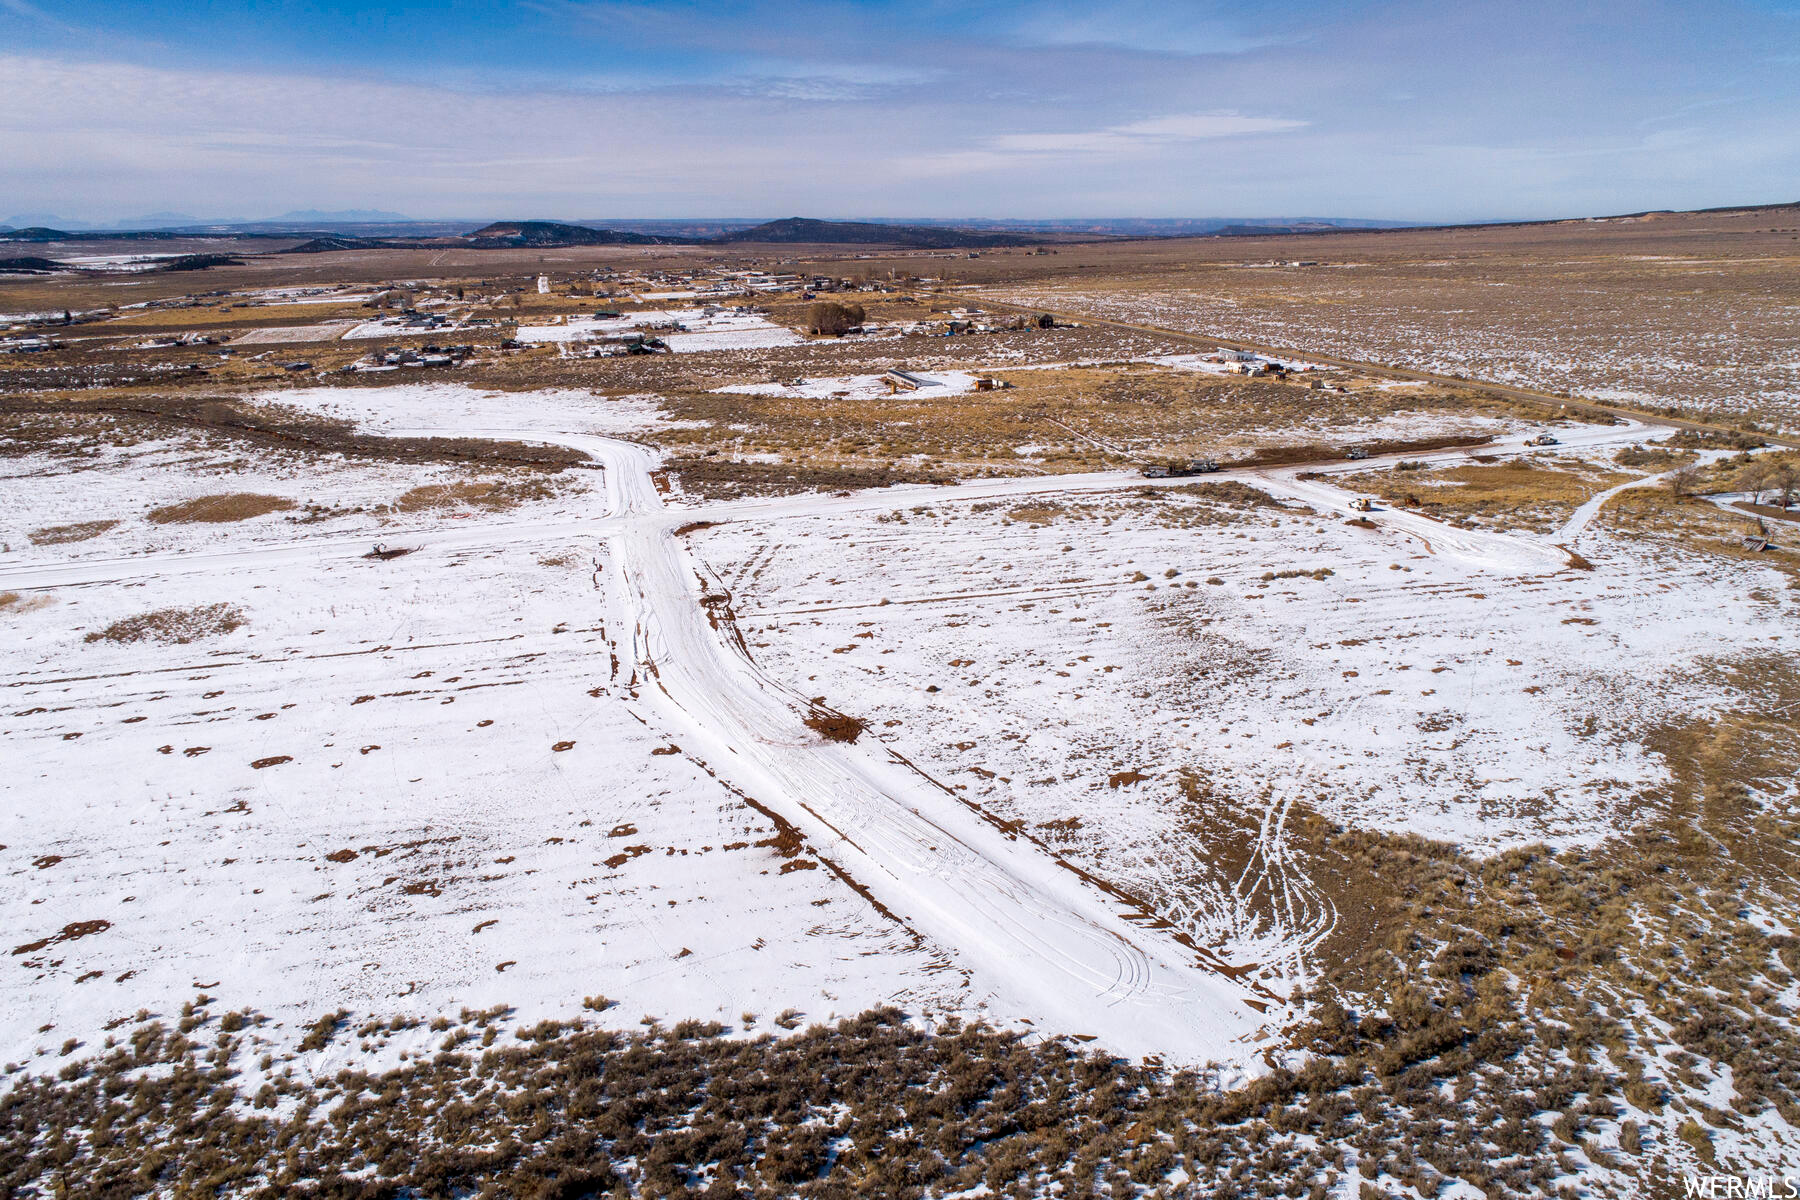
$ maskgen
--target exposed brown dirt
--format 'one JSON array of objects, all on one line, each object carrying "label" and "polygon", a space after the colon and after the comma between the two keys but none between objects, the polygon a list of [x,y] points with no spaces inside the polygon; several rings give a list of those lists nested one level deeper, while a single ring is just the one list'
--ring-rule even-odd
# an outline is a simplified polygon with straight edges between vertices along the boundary
[{"label": "exposed brown dirt", "polygon": [[152,509],[146,516],[152,524],[193,523],[230,523],[251,519],[274,512],[291,510],[298,506],[295,502],[286,498],[254,493],[226,493],[199,497],[191,500]]}]

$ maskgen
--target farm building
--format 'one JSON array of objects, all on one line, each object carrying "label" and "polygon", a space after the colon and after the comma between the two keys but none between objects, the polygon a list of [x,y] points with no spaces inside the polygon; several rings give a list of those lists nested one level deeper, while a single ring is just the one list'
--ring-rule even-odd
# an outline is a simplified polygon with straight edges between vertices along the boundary
[{"label": "farm building", "polygon": [[893,369],[883,373],[882,380],[888,384],[890,394],[901,391],[914,391],[926,386],[930,386],[933,381],[901,369]]}]

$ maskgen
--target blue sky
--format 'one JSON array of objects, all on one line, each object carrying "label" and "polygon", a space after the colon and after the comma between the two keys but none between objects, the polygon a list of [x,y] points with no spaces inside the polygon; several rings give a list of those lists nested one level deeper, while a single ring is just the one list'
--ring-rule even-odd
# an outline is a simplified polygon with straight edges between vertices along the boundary
[{"label": "blue sky", "polygon": [[888,216],[1339,216],[1447,220],[1555,216],[1800,199],[1800,0],[1301,3],[1063,3],[547,0],[260,3],[220,0],[0,0],[0,214],[46,212],[95,222],[159,211],[253,218],[297,209],[383,208],[421,217]]}]

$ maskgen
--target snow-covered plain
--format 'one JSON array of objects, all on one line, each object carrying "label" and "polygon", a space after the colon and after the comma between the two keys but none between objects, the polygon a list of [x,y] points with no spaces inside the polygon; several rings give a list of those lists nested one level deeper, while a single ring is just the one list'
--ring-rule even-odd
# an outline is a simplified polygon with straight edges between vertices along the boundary
[{"label": "snow-covered plain", "polygon": [[[21,748],[7,843],[18,855],[3,902],[28,932],[18,964],[33,976],[9,997],[8,1045],[37,1052],[37,1020],[77,1031],[196,986],[299,1023],[322,994],[407,1012],[508,1000],[524,1014],[567,1012],[584,995],[603,994],[655,1012],[716,1015],[789,1005],[822,1015],[892,999],[923,1009],[1032,1019],[1136,1053],[1245,1062],[1273,997],[1201,948],[1139,926],[1149,915],[970,809],[879,743],[833,747],[803,725],[811,707],[759,672],[717,630],[675,531],[688,514],[664,508],[649,474],[653,455],[590,433],[549,435],[605,459],[605,498],[586,529],[541,524],[409,534],[421,547],[396,562],[369,561],[347,537],[272,546],[214,547],[0,570],[0,586],[27,590],[13,666],[25,723],[5,731]],[[191,649],[89,641],[88,635],[142,611],[226,604],[249,624]],[[72,776],[117,778],[119,786],[49,815],[45,800]],[[647,877],[675,914],[637,912],[625,881]],[[684,876],[661,859],[743,852],[742,869],[712,864]],[[484,936],[508,915],[528,930],[483,963]],[[639,843],[641,812],[675,810],[662,842]],[[767,876],[813,880],[807,897],[767,900]],[[781,962],[749,958],[739,976],[711,959],[789,945]],[[680,757],[687,774],[666,783],[639,763]],[[817,910],[833,903],[851,914],[836,944]],[[707,939],[680,923],[687,911],[717,936]]]},{"label": "snow-covered plain", "polygon": [[[1138,1053],[1257,1067],[1256,1041],[1337,915],[1287,853],[1283,824],[1300,803],[1352,824],[1443,836],[1480,849],[1537,840],[1596,841],[1632,818],[1634,798],[1663,781],[1641,733],[1669,712],[1670,681],[1700,659],[1787,637],[1785,601],[1742,602],[1761,575],[1627,553],[1594,526],[1569,530],[1598,571],[1577,571],[1553,541],[1447,528],[1411,513],[1376,513],[1376,529],[1346,527],[1348,494],[1290,471],[1212,476],[1262,487],[1285,506],[1220,506],[1121,472],[669,507],[651,481],[656,456],[616,437],[656,428],[654,399],[415,386],[297,391],[270,398],[356,419],[377,432],[538,439],[579,447],[603,463],[549,497],[500,514],[448,511],[384,524],[375,497],[443,477],[434,467],[315,467],[305,478],[163,447],[84,463],[15,458],[0,590],[8,593],[6,789],[0,904],[22,947],[0,1009],[0,1052],[18,1059],[202,989],[296,1027],[334,1006],[419,1014],[511,1002],[522,1017],[566,1015],[592,994],[617,999],[619,1020],[801,1010],[813,1019],[890,1000],[922,1012],[973,1012]],[[231,526],[138,528],[133,511],[220,488],[260,490],[362,509],[312,530],[275,513]],[[213,603],[243,610],[237,631],[177,647],[85,640],[115,619]],[[76,546],[24,546],[26,529],[126,514],[120,527]],[[855,745],[827,743],[802,722],[825,704],[868,721]],[[1620,426],[1579,435],[1595,454],[1648,432]],[[388,563],[361,557],[375,535],[415,552]],[[1223,813],[1192,798],[1194,782],[1230,803]],[[1709,702],[1690,682],[1679,692],[1684,713]]]},{"label": "snow-covered plain", "polygon": [[[1472,536],[1404,513],[1376,512],[1372,531],[1344,525],[1346,493],[1275,471],[1249,479],[1294,507],[1243,509],[1218,524],[1185,522],[1191,502],[1095,496],[1063,508],[1022,497],[986,507],[945,496],[895,505],[882,524],[848,513],[723,523],[696,536],[734,596],[743,633],[767,669],[814,693],[843,698],[915,761],[1003,818],[1053,832],[1060,849],[1160,903],[1196,936],[1238,960],[1281,964],[1328,929],[1333,914],[1281,861],[1279,822],[1296,800],[1350,827],[1419,833],[1483,852],[1537,841],[1594,844],[1629,822],[1641,795],[1667,782],[1663,763],[1643,745],[1647,731],[1705,708],[1714,698],[1685,678],[1697,662],[1792,637],[1792,604],[1744,605],[1756,582],[1778,592],[1779,576],[1750,569],[1742,579],[1680,555],[1648,562],[1594,530],[1579,545],[1598,570],[1575,570],[1549,540]],[[1184,800],[1183,778],[1205,780],[1252,830],[1292,905],[1272,915],[1244,904],[1257,879],[1217,879],[1207,865],[1224,814]]]}]

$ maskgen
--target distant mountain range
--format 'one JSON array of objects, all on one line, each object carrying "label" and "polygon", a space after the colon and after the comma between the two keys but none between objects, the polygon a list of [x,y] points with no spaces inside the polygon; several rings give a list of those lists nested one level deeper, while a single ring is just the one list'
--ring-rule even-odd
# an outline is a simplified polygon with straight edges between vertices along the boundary
[{"label": "distant mountain range", "polygon": [[417,238],[359,237],[339,233],[325,234],[289,248],[283,253],[319,253],[337,250],[398,248],[404,246],[465,247],[481,249],[514,248],[552,248],[615,245],[701,245],[750,244],[877,245],[933,249],[945,249],[1029,245],[1043,238],[1001,233],[973,233],[957,229],[907,225],[825,221],[796,217],[735,229],[709,237],[615,229],[560,222],[536,220],[495,222],[466,234]]},{"label": "distant mountain range", "polygon": [[1398,227],[1406,223],[1323,218],[1265,219],[1256,218],[999,220],[990,218],[845,221],[792,217],[760,222],[744,219],[511,220],[497,222],[469,231],[470,222],[417,221],[379,210],[299,210],[263,220],[202,221],[182,213],[158,213],[109,225],[63,220],[44,214],[16,215],[0,226],[0,239],[29,242],[300,236],[309,239],[292,249],[303,253],[399,247],[424,244],[494,248],[701,244],[878,245],[922,249],[977,249],[1101,237],[1192,236],[1214,234],[1310,232],[1314,230]]},{"label": "distant mountain range", "polygon": [[893,245],[925,249],[971,248],[1028,245],[1043,239],[1008,233],[974,233],[955,228],[939,228],[921,225],[827,221],[794,217],[772,221],[730,233],[712,240],[727,243]]},{"label": "distant mountain range", "polygon": [[[348,250],[423,248],[515,249],[621,245],[805,245],[890,246],[911,249],[976,249],[1110,238],[1255,237],[1443,227],[1396,221],[1337,218],[1116,218],[1025,220],[919,218],[909,221],[845,221],[792,217],[762,222],[728,218],[668,219],[619,219],[604,221],[507,220],[469,229],[473,222],[417,221],[377,210],[303,211],[264,221],[183,225],[161,228],[98,227],[38,220],[38,214],[14,217],[0,228],[0,244],[110,241],[163,241],[175,239],[303,240],[278,252],[319,253]],[[1780,204],[1709,209],[1705,212],[1763,211],[1793,207]],[[1503,222],[1508,225],[1553,224],[1557,221]],[[183,218],[184,214],[152,214],[152,218]]]}]

